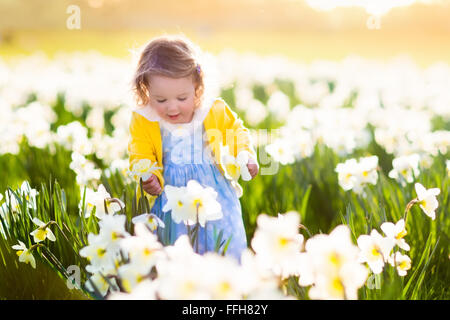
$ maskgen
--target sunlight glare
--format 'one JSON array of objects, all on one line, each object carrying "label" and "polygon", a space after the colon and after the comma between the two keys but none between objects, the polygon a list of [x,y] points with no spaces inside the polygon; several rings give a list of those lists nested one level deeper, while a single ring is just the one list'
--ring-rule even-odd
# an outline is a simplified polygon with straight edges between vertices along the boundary
[{"label": "sunlight glare", "polygon": [[416,3],[435,4],[441,2],[436,0],[306,0],[306,3],[311,7],[315,9],[320,10],[329,11],[339,7],[363,7],[368,14],[377,15],[382,15],[388,13],[392,9],[396,7],[408,6]]}]

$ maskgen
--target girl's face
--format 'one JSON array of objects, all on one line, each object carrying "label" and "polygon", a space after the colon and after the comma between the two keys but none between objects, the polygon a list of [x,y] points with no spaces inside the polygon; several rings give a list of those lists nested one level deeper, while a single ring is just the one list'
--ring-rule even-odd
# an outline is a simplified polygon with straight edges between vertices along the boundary
[{"label": "girl's face", "polygon": [[195,108],[195,87],[191,76],[177,79],[159,75],[152,75],[149,87],[150,104],[156,111],[160,117],[170,123],[187,123],[192,121]]}]

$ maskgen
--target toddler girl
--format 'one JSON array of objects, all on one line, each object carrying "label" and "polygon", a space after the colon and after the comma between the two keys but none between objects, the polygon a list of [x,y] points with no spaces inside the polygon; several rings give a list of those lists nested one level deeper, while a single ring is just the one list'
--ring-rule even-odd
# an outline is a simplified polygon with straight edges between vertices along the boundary
[{"label": "toddler girl", "polygon": [[241,253],[247,246],[246,237],[239,198],[241,194],[239,185],[224,176],[225,171],[221,163],[221,146],[227,146],[231,155],[236,156],[242,152],[247,154],[248,160],[247,166],[252,179],[257,175],[259,168],[255,151],[248,131],[237,116],[221,98],[211,98],[206,94],[208,87],[203,83],[204,73],[199,61],[199,51],[195,45],[183,36],[161,36],[154,39],[147,44],[140,57],[134,78],[133,87],[139,108],[133,111],[130,126],[131,139],[128,148],[130,159],[130,166],[141,159],[149,159],[160,167],[150,178],[143,183],[143,188],[152,205],[151,211],[166,223],[164,229],[158,229],[158,236],[165,245],[172,244],[180,235],[188,233],[184,223],[175,223],[171,218],[171,211],[162,212],[167,200],[164,190],[164,185],[171,185],[177,187],[186,186],[189,180],[195,180],[204,187],[212,187],[217,193],[217,200],[221,206],[223,215],[221,219],[210,221],[198,230],[198,253],[214,251],[216,237],[222,229],[224,241],[230,239],[226,253],[240,260]]}]

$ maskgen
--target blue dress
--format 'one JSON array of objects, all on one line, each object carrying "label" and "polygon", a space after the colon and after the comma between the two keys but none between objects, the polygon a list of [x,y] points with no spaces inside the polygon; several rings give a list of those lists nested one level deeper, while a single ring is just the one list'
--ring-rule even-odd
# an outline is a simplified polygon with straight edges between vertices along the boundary
[{"label": "blue dress", "polygon": [[[205,187],[212,187],[218,194],[216,199],[222,207],[223,217],[217,220],[207,221],[205,228],[199,226],[198,237],[198,253],[202,254],[208,251],[215,251],[216,243],[221,244],[218,252],[222,253],[227,241],[229,241],[225,255],[233,257],[240,261],[241,252],[247,248],[246,234],[242,218],[242,211],[239,199],[229,180],[225,178],[214,163],[213,157],[206,141],[203,141],[204,129],[203,124],[195,126],[179,126],[182,130],[167,129],[160,119],[160,127],[163,149],[164,180],[166,185],[170,185],[178,187],[186,186],[189,180],[195,180]],[[151,212],[157,215],[165,224],[165,228],[158,228],[157,233],[159,240],[165,245],[172,245],[180,235],[187,234],[187,227],[183,222],[176,224],[171,217],[171,211],[163,212],[163,208],[167,201],[165,191],[155,199]],[[217,242],[218,235],[223,231],[222,241]]]}]

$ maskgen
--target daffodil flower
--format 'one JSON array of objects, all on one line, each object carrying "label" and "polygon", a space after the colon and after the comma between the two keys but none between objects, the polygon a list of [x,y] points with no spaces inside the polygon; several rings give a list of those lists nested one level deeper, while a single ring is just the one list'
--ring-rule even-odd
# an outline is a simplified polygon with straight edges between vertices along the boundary
[{"label": "daffodil flower", "polygon": [[36,198],[39,193],[36,190],[36,189],[31,188],[29,183],[28,181],[24,181],[21,185],[20,192],[21,195],[24,195],[27,202],[28,209],[29,208],[36,209]]},{"label": "daffodil flower", "polygon": [[378,162],[378,156],[371,156],[362,158],[358,161],[355,159],[347,159],[344,163],[340,163],[336,166],[335,170],[338,174],[338,178],[340,186],[345,190],[352,190],[357,193],[363,193],[363,186],[369,183],[374,185],[377,183],[378,175],[376,170]]},{"label": "daffodil flower", "polygon": [[109,300],[156,300],[158,297],[157,292],[158,286],[158,282],[150,279],[146,279],[139,282],[133,289],[131,293],[128,293],[116,291],[110,293],[107,298]]},{"label": "daffodil flower", "polygon": [[384,265],[387,260],[394,245],[394,243],[391,239],[383,237],[379,234],[377,230],[373,229],[370,235],[361,235],[357,240],[358,246],[360,249],[360,262],[367,262],[373,273],[378,274],[382,272]]},{"label": "daffodil flower", "polygon": [[248,151],[243,151],[239,152],[235,158],[229,151],[229,146],[221,146],[221,164],[225,174],[225,178],[236,181],[241,177],[245,181],[251,181],[251,176],[248,169],[247,165],[249,160],[249,155]]},{"label": "daffodil flower", "polygon": [[360,159],[359,164],[359,174],[358,176],[361,181],[361,183],[370,183],[374,185],[376,185],[378,177],[377,171],[376,170],[378,163],[378,157],[376,156],[370,156],[368,157],[364,157]]},{"label": "daffodil flower", "polygon": [[145,224],[151,231],[155,231],[158,227],[164,228],[165,226],[164,222],[158,217],[154,214],[150,213],[146,213],[132,218],[132,221],[134,224],[141,223]]},{"label": "daffodil flower", "polygon": [[187,225],[193,225],[198,222],[204,228],[206,221],[220,219],[223,215],[220,203],[216,201],[217,193],[213,188],[209,187],[204,188],[195,180],[190,180],[185,187],[176,187],[168,185],[165,188],[167,198],[167,202],[163,209],[164,212],[172,210],[172,218],[176,224],[182,221]]},{"label": "daffodil flower", "polygon": [[4,213],[9,212],[10,209],[12,213],[17,213],[21,210],[20,203],[17,199],[15,195],[9,190],[6,190],[5,195],[5,202],[2,204],[1,209],[3,212]]},{"label": "daffodil flower", "polygon": [[299,285],[304,286],[314,285],[310,289],[309,294],[312,299],[357,299],[357,289],[364,285],[368,273],[366,268],[358,259],[359,249],[353,243],[351,239],[351,232],[347,225],[339,225],[329,235],[323,234],[319,234],[312,237],[305,243],[305,252],[300,254],[301,258],[299,262]]},{"label": "daffodil flower", "polygon": [[25,244],[19,240],[19,245],[14,245],[11,247],[15,250],[19,250],[16,252],[19,257],[19,262],[22,262],[28,264],[28,263],[34,268],[36,268],[36,264],[34,256],[32,254]]},{"label": "daffodil flower", "polygon": [[99,235],[96,235],[91,232],[88,236],[88,245],[80,249],[79,253],[81,257],[87,258],[92,266],[92,270],[98,270],[110,264],[112,260],[110,252],[108,252],[107,247],[108,243],[102,239]]},{"label": "daffodil flower", "polygon": [[230,180],[232,186],[235,191],[238,198],[242,197],[243,193],[243,190],[238,181],[240,177],[245,181],[250,181],[252,178],[247,166],[249,159],[250,155],[247,151],[243,150],[235,157],[230,154],[228,146],[222,146],[221,153],[221,165],[224,172],[226,178]]},{"label": "daffodil flower", "polygon": [[[121,210],[125,205],[121,200],[116,198],[112,198],[103,185],[102,183],[96,192],[90,188],[86,188],[85,199],[85,218],[89,218],[93,210],[95,207],[95,216],[100,219],[103,219],[106,215],[115,213]],[[80,208],[82,204],[82,199],[80,202]],[[106,203],[106,210],[105,207],[105,201]]]},{"label": "daffodil flower", "polygon": [[259,215],[257,221],[257,229],[251,243],[252,248],[262,263],[269,267],[274,273],[283,277],[287,277],[292,272],[296,273],[292,268],[298,265],[297,260],[304,241],[303,235],[299,234],[299,229],[300,217],[297,211],[290,211],[275,218],[264,214]]},{"label": "daffodil flower", "polygon": [[32,219],[33,223],[34,223],[40,227],[30,233],[34,238],[34,243],[38,243],[45,240],[47,238],[52,241],[56,241],[56,237],[55,236],[49,227],[50,223],[44,223],[36,217]]},{"label": "daffodil flower", "polygon": [[103,219],[99,221],[100,231],[99,233],[100,241],[103,241],[107,243],[107,248],[113,252],[118,248],[121,240],[131,235],[125,230],[126,215],[106,215]]},{"label": "daffodil flower", "polygon": [[206,290],[211,294],[211,299],[218,300],[237,299],[241,299],[243,294],[247,288],[245,284],[246,280],[246,275],[240,267],[235,259],[227,257],[223,257],[217,254],[211,252],[204,255],[203,262],[205,266],[205,284]]},{"label": "daffodil flower", "polygon": [[[102,296],[105,296],[110,288],[110,285],[106,279],[99,273],[95,273],[89,278],[90,280],[85,283],[86,288],[90,291],[92,292],[94,291],[94,287],[92,285],[90,281],[91,281]],[[115,279],[109,279],[109,281],[113,284],[115,284]]]},{"label": "daffodil flower", "polygon": [[121,241],[120,245],[122,252],[127,253],[131,263],[138,269],[141,274],[148,274],[156,263],[163,256],[162,245],[158,240],[156,235],[149,231],[145,224],[141,223],[137,223],[135,226],[135,235],[124,239]]},{"label": "daffodil flower", "polygon": [[265,151],[278,162],[284,165],[291,164],[295,162],[295,154],[292,142],[285,138],[281,138],[273,141],[273,143],[269,144],[265,147]]},{"label": "daffodil flower", "polygon": [[402,249],[407,251],[410,250],[410,247],[403,238],[407,235],[407,232],[405,228],[405,220],[401,218],[394,226],[394,224],[390,222],[386,222],[382,224],[380,228],[384,232],[387,237],[392,239],[396,245],[397,245]]},{"label": "daffodil flower", "polygon": [[392,163],[393,169],[388,173],[389,177],[395,179],[400,182],[404,186],[406,186],[406,182],[411,184],[414,180],[414,176],[418,177],[420,173],[419,166],[420,156],[417,154],[412,154],[410,155],[402,156],[394,159]]},{"label": "daffodil flower", "polygon": [[76,174],[76,180],[79,185],[86,185],[89,181],[94,180],[100,179],[101,174],[101,170],[95,168],[95,163],[86,159],[85,156],[75,151],[71,154],[72,160],[69,166]]},{"label": "daffodil flower", "polygon": [[128,263],[123,265],[119,267],[118,273],[120,277],[122,285],[125,291],[129,293],[132,292],[137,285],[146,279],[146,275],[141,272],[141,268],[132,263]]},{"label": "daffodil flower", "polygon": [[435,219],[435,211],[438,207],[438,202],[436,196],[440,194],[440,189],[438,188],[427,189],[419,183],[415,183],[415,190],[417,194],[417,198],[419,206],[424,212],[428,216],[433,220]]},{"label": "daffodil flower", "polygon": [[165,185],[165,192],[167,199],[165,206],[161,209],[166,212],[171,210],[171,216],[175,223],[179,223],[182,221],[187,221],[188,219],[186,207],[187,206],[185,198],[185,187],[176,187],[169,185]]},{"label": "daffodil flower", "polygon": [[[104,186],[101,184],[98,189],[97,192],[97,196],[96,200],[99,202],[96,202],[96,216],[101,219],[102,218],[109,213],[110,214],[120,211],[125,206],[123,202],[121,200],[114,198],[113,200],[110,195],[106,190]],[[106,201],[106,211],[105,208],[104,201]]]},{"label": "daffodil flower", "polygon": [[404,255],[397,251],[389,257],[389,263],[394,267],[396,267],[399,276],[406,276],[407,272],[411,267],[411,259],[406,255]]},{"label": "daffodil flower", "polygon": [[213,188],[209,187],[205,188],[199,184],[196,180],[191,180],[187,182],[186,191],[186,208],[188,212],[188,216],[191,218],[191,222],[198,222],[204,228],[206,221],[215,220],[219,219],[223,217],[222,209],[220,203],[216,199],[218,194]]},{"label": "daffodil flower", "polygon": [[356,159],[349,159],[344,162],[345,163],[338,163],[334,171],[338,173],[338,180],[340,185],[345,191],[350,190],[356,185],[357,181],[356,175],[358,162],[357,164]]},{"label": "daffodil flower", "polygon": [[140,160],[136,162],[132,165],[132,169],[129,171],[129,175],[134,179],[138,181],[141,177],[143,181],[144,181],[148,180],[151,176],[154,171],[161,169],[160,167],[157,167],[157,163],[152,161],[148,159],[140,159]]}]

